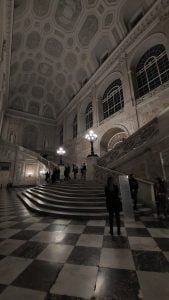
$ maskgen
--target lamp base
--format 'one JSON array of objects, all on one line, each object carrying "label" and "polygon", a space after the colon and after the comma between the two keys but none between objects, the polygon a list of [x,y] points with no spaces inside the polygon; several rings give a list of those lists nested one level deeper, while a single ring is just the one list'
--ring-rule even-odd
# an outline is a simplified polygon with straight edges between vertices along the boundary
[{"label": "lamp base", "polygon": [[90,154],[86,157],[98,157],[98,155],[96,154]]}]

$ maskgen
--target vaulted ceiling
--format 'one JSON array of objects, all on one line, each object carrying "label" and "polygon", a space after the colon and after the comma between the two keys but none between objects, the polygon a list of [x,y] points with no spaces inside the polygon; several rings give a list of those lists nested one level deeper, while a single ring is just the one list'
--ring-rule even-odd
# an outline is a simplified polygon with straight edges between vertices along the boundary
[{"label": "vaulted ceiling", "polygon": [[[122,23],[120,14],[122,7],[125,15],[124,3],[130,5],[131,0],[28,0],[15,0],[11,66],[10,81],[9,107],[17,110],[24,111],[49,118],[56,118],[59,113],[72,99],[96,70],[103,60],[105,55],[110,54],[119,43],[126,33]],[[126,16],[126,18],[142,6],[150,4],[153,0],[133,0],[133,5]]]}]

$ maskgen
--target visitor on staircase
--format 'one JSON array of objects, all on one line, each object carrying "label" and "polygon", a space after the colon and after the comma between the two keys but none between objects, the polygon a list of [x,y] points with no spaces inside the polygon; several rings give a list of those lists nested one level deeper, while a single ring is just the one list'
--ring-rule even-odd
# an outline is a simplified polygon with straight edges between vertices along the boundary
[{"label": "visitor on staircase", "polygon": [[114,185],[113,179],[112,177],[108,177],[107,182],[107,186],[106,184],[105,188],[106,204],[107,210],[109,214],[109,220],[110,230],[110,234],[113,235],[113,227],[114,215],[115,215],[117,227],[117,234],[120,235],[121,233],[120,229],[121,225],[120,218],[120,211],[122,210],[122,206],[121,201],[119,195],[119,190],[117,185],[115,183]]},{"label": "visitor on staircase", "polygon": [[78,169],[77,165],[73,164],[72,173],[73,171],[74,176],[74,180],[76,180],[78,171]]},{"label": "visitor on staircase", "polygon": [[85,163],[83,163],[81,167],[81,180],[87,181],[86,180],[86,176],[87,168]]},{"label": "visitor on staircase", "polygon": [[137,210],[137,197],[139,185],[138,186],[138,181],[136,179],[134,174],[130,174],[129,177],[129,183],[130,187],[131,197],[133,201],[133,209],[136,210]]}]

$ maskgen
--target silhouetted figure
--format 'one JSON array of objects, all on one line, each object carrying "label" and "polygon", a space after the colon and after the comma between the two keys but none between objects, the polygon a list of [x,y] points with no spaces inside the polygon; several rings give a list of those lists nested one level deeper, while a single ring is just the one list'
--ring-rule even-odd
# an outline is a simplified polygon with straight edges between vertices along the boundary
[{"label": "silhouetted figure", "polygon": [[155,196],[157,211],[157,215],[160,216],[160,214],[164,214],[166,217],[167,213],[167,189],[165,181],[164,181],[159,177],[157,177],[155,181],[154,188]]},{"label": "silhouetted figure", "polygon": [[47,171],[45,174],[45,180],[48,184],[50,177],[50,173]]},{"label": "silhouetted figure", "polygon": [[73,163],[73,167],[72,171],[74,175],[74,180],[76,180],[78,171],[78,167],[74,164]]},{"label": "silhouetted figure", "polygon": [[54,168],[51,178],[52,184],[54,184],[57,178],[57,168]]},{"label": "silhouetted figure", "polygon": [[138,187],[139,187],[138,185],[138,181],[136,179],[134,174],[130,174],[129,177],[129,183],[130,187],[131,197],[133,201],[133,209],[136,210],[137,210],[137,201]]},{"label": "silhouetted figure", "polygon": [[60,169],[58,168],[56,168],[56,180],[59,181],[60,179]]},{"label": "silhouetted figure", "polygon": [[68,164],[66,167],[65,165],[64,176],[66,181],[68,181],[70,178],[70,167]]},{"label": "silhouetted figure", "polygon": [[109,214],[109,220],[110,230],[110,234],[113,235],[113,227],[114,215],[115,215],[117,227],[117,232],[119,236],[121,234],[120,227],[121,227],[120,220],[120,212],[122,209],[122,205],[119,196],[119,190],[117,185],[115,183],[114,185],[113,179],[112,177],[108,177],[107,182],[107,186],[106,184],[105,188],[106,204],[107,210]]},{"label": "silhouetted figure", "polygon": [[85,163],[83,163],[83,165],[81,167],[81,179],[85,181],[86,181],[86,176],[87,168]]}]

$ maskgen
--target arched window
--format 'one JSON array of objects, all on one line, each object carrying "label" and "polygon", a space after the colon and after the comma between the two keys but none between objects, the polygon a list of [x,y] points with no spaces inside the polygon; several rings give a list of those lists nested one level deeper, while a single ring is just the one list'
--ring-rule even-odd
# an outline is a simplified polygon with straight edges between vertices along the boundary
[{"label": "arched window", "polygon": [[148,93],[152,90],[169,80],[169,62],[167,54],[165,49],[163,45],[159,44],[151,48],[143,55],[138,64],[136,68],[136,77],[138,93],[137,92],[137,97],[141,97]]},{"label": "arched window", "polygon": [[90,102],[87,107],[85,113],[86,126],[86,130],[92,127],[93,125],[93,110],[92,103]]},{"label": "arched window", "polygon": [[103,101],[102,99],[103,105],[103,109],[104,119],[108,117],[118,111],[122,108],[124,107],[124,100],[123,95],[122,84],[120,79],[116,79],[113,83],[112,82],[106,90],[103,96]]},{"label": "arched window", "polygon": [[59,136],[60,146],[64,145],[63,144],[63,125],[60,129]]},{"label": "arched window", "polygon": [[73,123],[73,138],[77,137],[77,131],[78,127],[77,120],[77,114],[74,118]]}]

